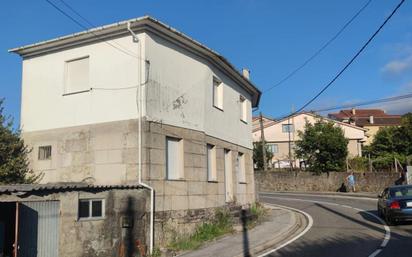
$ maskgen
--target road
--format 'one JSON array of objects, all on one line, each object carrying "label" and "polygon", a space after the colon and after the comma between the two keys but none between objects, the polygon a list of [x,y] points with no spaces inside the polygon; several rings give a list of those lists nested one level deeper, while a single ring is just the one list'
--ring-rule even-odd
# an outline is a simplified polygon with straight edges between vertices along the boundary
[{"label": "road", "polygon": [[303,211],[313,219],[313,224],[307,232],[295,241],[280,249],[265,256],[271,257],[286,256],[291,257],[295,256],[326,257],[349,257],[365,256],[372,257],[378,256],[383,257],[385,256],[390,257],[412,256],[412,222],[390,227],[383,225],[381,220],[376,217],[376,200],[365,198],[316,195],[308,195],[288,193],[262,193],[259,200],[265,203],[281,205],[294,208]]}]

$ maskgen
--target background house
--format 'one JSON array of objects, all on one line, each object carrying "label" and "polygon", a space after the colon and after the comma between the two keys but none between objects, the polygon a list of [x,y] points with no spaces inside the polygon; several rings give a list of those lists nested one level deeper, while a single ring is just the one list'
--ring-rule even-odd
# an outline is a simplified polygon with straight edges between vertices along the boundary
[{"label": "background house", "polygon": [[386,114],[384,110],[378,109],[357,109],[353,108],[353,109],[342,110],[336,113],[331,113],[327,116],[332,119],[361,127],[366,129],[366,136],[365,145],[369,145],[373,141],[374,137],[379,129],[383,127],[397,126],[401,126],[401,115],[392,115]]},{"label": "background house", "polygon": [[[30,156],[30,163],[35,172],[44,174],[41,183],[71,182],[82,182],[95,185],[119,185],[139,182],[140,166],[142,181],[155,189],[155,204],[156,242],[164,242],[174,233],[187,233],[193,231],[197,223],[211,217],[216,207],[231,206],[246,206],[255,200],[252,155],[252,124],[251,109],[259,104],[260,92],[250,81],[246,69],[242,75],[221,55],[174,29],[150,17],[144,17],[121,22],[11,50],[23,57],[21,125],[23,139],[33,150]],[[135,37],[128,29],[128,23]]]},{"label": "background house", "polygon": [[[295,142],[299,140],[298,131],[304,131],[304,127],[307,121],[313,124],[319,118],[334,122],[338,126],[343,129],[345,137],[349,140],[348,147],[349,156],[353,157],[362,155],[362,143],[365,137],[365,129],[349,124],[329,119],[310,113],[299,113],[272,123],[267,124],[264,128],[264,133],[266,141],[270,151],[273,152],[272,165],[278,167],[289,167],[290,159],[295,167],[299,167],[299,161],[294,156]],[[253,140],[256,142],[261,140],[261,133],[260,128],[253,130]]]}]

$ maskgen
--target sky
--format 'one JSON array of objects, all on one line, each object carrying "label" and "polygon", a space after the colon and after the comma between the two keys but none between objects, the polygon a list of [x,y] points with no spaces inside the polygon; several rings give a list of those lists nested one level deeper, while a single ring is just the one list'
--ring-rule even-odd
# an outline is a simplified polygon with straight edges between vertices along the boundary
[{"label": "sky", "polygon": [[[354,55],[393,10],[400,0],[372,0],[368,6],[346,30],[316,58],[287,81],[271,90],[267,90],[300,65],[326,42],[365,4],[368,0],[313,0],[309,1],[301,0],[280,1],[268,0],[179,0],[174,1],[148,0],[64,0],[95,25],[99,26],[145,15],[149,15],[177,29],[226,57],[237,69],[248,68],[251,72],[251,80],[263,93],[258,109],[254,114],[260,111],[265,115],[277,118],[288,114],[294,109],[298,109],[317,93]],[[412,10],[412,3],[407,1],[354,63],[325,93],[305,109],[312,110],[333,106],[377,99],[412,93]],[[21,58],[17,55],[8,53],[8,49],[58,37],[84,30],[47,4],[45,0],[16,0],[1,2],[0,19],[3,25],[0,41],[0,98],[4,98],[5,113],[13,117],[17,126],[20,118],[21,71]],[[370,107],[384,108],[388,113],[401,114],[412,110],[412,99]],[[60,0],[50,0],[63,8]]]}]

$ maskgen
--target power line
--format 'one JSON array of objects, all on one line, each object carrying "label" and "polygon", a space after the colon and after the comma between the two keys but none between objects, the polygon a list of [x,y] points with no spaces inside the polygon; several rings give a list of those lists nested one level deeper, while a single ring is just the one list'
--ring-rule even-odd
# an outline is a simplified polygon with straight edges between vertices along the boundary
[{"label": "power line", "polygon": [[381,103],[391,102],[396,101],[403,100],[407,99],[412,98],[412,93],[407,94],[386,98],[372,100],[361,102],[356,103],[352,104],[346,104],[338,106],[334,106],[320,109],[312,110],[310,111],[313,112],[321,112],[339,109],[343,109],[352,107],[356,107]]},{"label": "power line", "polygon": [[[315,112],[315,113],[319,112],[323,112],[332,110],[350,108],[362,106],[371,105],[379,103],[383,103],[392,102],[409,99],[412,98],[412,93],[407,93],[409,94],[400,95],[392,97],[386,98],[376,99],[360,102],[349,104],[345,104],[327,107],[308,111],[309,112]],[[274,118],[275,120],[279,120],[287,118],[298,113],[295,112],[294,113],[277,117],[278,118]]]},{"label": "power line", "polygon": [[312,98],[300,108],[295,112],[290,115],[301,112],[303,110],[314,101],[325,91],[330,87],[357,58],[382,29],[385,25],[392,17],[397,11],[405,1],[406,0],[401,0],[399,4],[396,7],[380,26],[367,41],[361,48],[351,59],[326,86],[324,86],[320,92],[319,92]]},{"label": "power line", "polygon": [[[103,39],[103,38],[92,31],[89,31],[91,29],[90,28],[84,25],[62,9],[52,2],[53,1],[48,0],[44,0],[48,3],[55,9],[82,28],[88,31],[99,39]],[[103,40],[103,42],[123,53],[132,57],[135,58],[142,60],[143,59],[139,57],[134,54],[130,51],[126,49],[122,49],[124,48],[116,42],[114,42],[115,44],[108,42],[110,41]],[[82,16],[76,11],[66,3],[64,1],[60,0],[63,4],[77,15],[80,17],[90,25],[95,26]],[[117,44],[118,46],[114,45]]]},{"label": "power line", "polygon": [[282,79],[275,84],[264,91],[264,93],[265,93],[276,87],[280,86],[282,84],[292,77],[309,63],[314,59],[336,39],[340,36],[340,35],[363,11],[370,4],[372,0],[368,0],[347,22],[343,25],[335,35],[324,44],[313,54],[300,65],[289,73]]}]

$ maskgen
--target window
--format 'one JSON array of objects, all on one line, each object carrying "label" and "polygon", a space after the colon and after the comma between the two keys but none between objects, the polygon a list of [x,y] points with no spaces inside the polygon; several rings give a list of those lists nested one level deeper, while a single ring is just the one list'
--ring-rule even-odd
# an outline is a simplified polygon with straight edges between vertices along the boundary
[{"label": "window", "polygon": [[184,178],[184,163],[183,154],[184,156],[183,147],[183,141],[184,140],[176,138],[168,137],[166,139],[166,145],[167,149],[166,152],[167,174],[167,179],[172,180],[179,180]]},{"label": "window", "polygon": [[104,201],[101,199],[82,199],[84,200],[79,200],[79,208],[78,212],[79,219],[104,218]]},{"label": "window", "polygon": [[49,144],[48,146],[40,146],[38,150],[38,160],[50,160],[51,158],[51,152],[52,148]]},{"label": "window", "polygon": [[294,132],[294,125],[292,124],[282,124],[282,132],[286,133],[293,132]]},{"label": "window", "polygon": [[239,100],[240,102],[240,118],[243,122],[247,122],[247,103],[246,99],[242,96],[241,95]]},{"label": "window", "polygon": [[220,80],[215,77],[213,77],[213,106],[221,110],[223,110],[223,84]]},{"label": "window", "polygon": [[277,153],[279,152],[278,145],[279,144],[268,144],[268,148],[271,153]]},{"label": "window", "polygon": [[237,158],[236,162],[236,166],[238,171],[238,179],[239,183],[246,183],[245,165],[245,161],[244,154],[239,152]]},{"label": "window", "polygon": [[207,177],[208,181],[217,181],[216,158],[216,148],[214,145],[208,144],[207,145]]},{"label": "window", "polygon": [[65,88],[65,94],[77,93],[82,92],[88,91],[90,89],[89,80],[89,57],[86,57],[77,59],[74,60],[66,61]]}]

